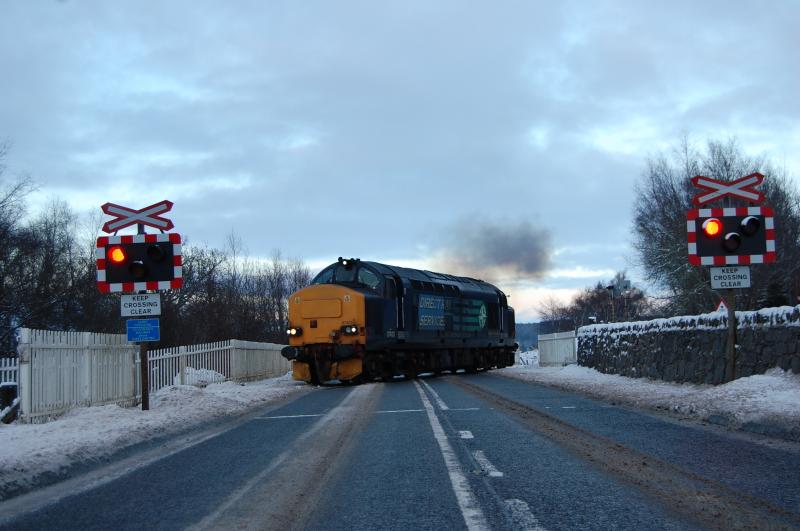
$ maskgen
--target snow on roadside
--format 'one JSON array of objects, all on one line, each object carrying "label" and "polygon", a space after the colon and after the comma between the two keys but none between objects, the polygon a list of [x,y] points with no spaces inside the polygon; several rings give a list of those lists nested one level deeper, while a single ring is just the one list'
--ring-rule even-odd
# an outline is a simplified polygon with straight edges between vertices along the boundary
[{"label": "snow on roadside", "polygon": [[281,399],[304,388],[302,383],[291,381],[291,374],[282,377],[244,384],[229,382],[211,384],[203,388],[186,385],[163,388],[150,396],[151,411],[144,412],[138,407],[125,408],[114,405],[76,408],[55,420],[44,424],[0,424],[0,501],[12,491],[31,486],[45,474],[58,473],[73,465],[86,461],[102,459],[123,448],[168,434],[176,433],[214,418],[234,414]]},{"label": "snow on roadside", "polygon": [[220,383],[225,381],[226,379],[224,375],[218,372],[208,369],[196,369],[192,367],[185,367],[182,375],[180,373],[175,375],[173,379],[173,385],[179,385],[181,377],[183,376],[184,385],[194,385],[204,387],[212,383]]},{"label": "snow on roadside", "polygon": [[538,349],[533,349],[528,351],[522,352],[518,354],[518,361],[517,365],[532,367],[539,367],[539,353]]},{"label": "snow on roadside", "polygon": [[732,427],[740,427],[745,424],[773,425],[786,431],[797,430],[800,426],[800,374],[793,374],[777,368],[769,370],[766,374],[741,378],[729,383],[717,386],[702,384],[682,384],[605,374],[592,369],[575,365],[569,365],[565,367],[547,368],[517,366],[501,370],[507,376],[549,385],[643,408],[666,410],[703,420],[719,418]]}]

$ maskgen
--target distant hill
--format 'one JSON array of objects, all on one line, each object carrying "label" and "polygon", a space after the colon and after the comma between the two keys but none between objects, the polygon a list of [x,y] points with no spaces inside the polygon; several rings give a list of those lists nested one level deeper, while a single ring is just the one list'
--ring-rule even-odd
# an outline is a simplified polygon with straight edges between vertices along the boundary
[{"label": "distant hill", "polygon": [[538,338],[540,323],[516,323],[516,341],[520,346],[520,350],[525,351],[529,350],[532,348],[538,348]]}]

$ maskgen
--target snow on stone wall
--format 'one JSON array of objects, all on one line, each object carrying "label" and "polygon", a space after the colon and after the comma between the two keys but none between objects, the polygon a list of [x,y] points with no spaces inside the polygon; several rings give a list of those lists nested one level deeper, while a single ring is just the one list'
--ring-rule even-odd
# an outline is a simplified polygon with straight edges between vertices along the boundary
[{"label": "snow on stone wall", "polygon": [[[591,325],[578,329],[578,363],[605,373],[636,377],[646,377],[670,381],[720,384],[724,382],[727,333],[727,314],[719,312],[694,316],[684,316],[648,321]],[[800,374],[800,306],[771,308],[750,312],[737,312],[737,376],[761,374],[776,366]]]}]

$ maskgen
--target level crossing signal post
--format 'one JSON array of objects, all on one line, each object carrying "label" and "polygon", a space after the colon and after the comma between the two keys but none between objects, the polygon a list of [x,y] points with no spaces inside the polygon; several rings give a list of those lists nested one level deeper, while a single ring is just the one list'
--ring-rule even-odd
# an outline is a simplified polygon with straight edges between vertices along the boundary
[{"label": "level crossing signal post", "polygon": [[[775,226],[773,210],[768,207],[759,206],[765,199],[765,195],[755,188],[763,182],[764,176],[759,173],[754,173],[731,182],[725,182],[702,176],[692,177],[692,183],[703,191],[693,198],[693,203],[697,208],[687,212],[687,231],[689,263],[696,266],[710,266],[711,288],[721,290],[728,314],[728,336],[726,345],[726,382],[736,379],[736,335],[735,290],[750,288],[750,264],[768,264],[776,261]],[[707,208],[707,204],[728,197],[748,202],[750,206],[729,208]]]},{"label": "level crossing signal post", "polygon": [[[161,340],[158,316],[161,312],[159,291],[170,289],[179,289],[183,286],[181,240],[180,234],[163,232],[174,227],[172,221],[158,215],[170,211],[174,203],[166,200],[139,210],[108,203],[101,207],[103,212],[116,218],[104,224],[103,231],[114,235],[97,237],[96,248],[97,284],[101,293],[121,293],[121,315],[140,318],[126,320],[127,341],[139,344],[142,403],[142,410],[149,410],[148,342]],[[117,230],[133,225],[137,225],[137,234],[117,236]],[[159,229],[160,233],[146,234],[145,225]]]}]

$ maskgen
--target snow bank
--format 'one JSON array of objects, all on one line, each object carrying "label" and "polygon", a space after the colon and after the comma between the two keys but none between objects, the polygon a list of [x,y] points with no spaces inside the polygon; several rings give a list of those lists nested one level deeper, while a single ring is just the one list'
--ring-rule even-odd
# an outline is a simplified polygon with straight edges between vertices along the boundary
[{"label": "snow bank", "polygon": [[[613,334],[638,334],[650,332],[681,331],[686,329],[703,330],[727,329],[727,313],[721,312],[713,312],[705,314],[664,318],[645,321],[623,322],[583,326],[578,329],[578,335]],[[783,327],[787,326],[800,327],[800,306],[780,306],[782,307],[766,308],[756,311],[748,311],[736,312],[737,326],[741,328],[760,326]]]},{"label": "snow bank", "polygon": [[[192,385],[202,387],[204,387],[212,383],[221,383],[226,381],[226,377],[221,373],[208,369],[196,369],[192,367],[185,367],[183,373],[183,383],[186,385]],[[181,374],[179,372],[173,379],[173,385],[180,385]]]},{"label": "snow bank", "polygon": [[517,366],[539,367],[539,353],[538,349],[533,349],[529,351],[518,353],[519,360],[518,358]]},{"label": "snow bank", "polygon": [[752,431],[800,435],[800,376],[777,368],[769,370],[766,374],[741,378],[723,385],[683,384],[605,374],[592,369],[575,365],[560,368],[544,368],[516,367],[503,369],[502,373],[507,376],[549,385],[639,407],[670,411],[702,420],[725,424],[731,427],[748,429]]},{"label": "snow bank", "polygon": [[212,384],[202,388],[187,385],[164,388],[151,395],[151,410],[145,412],[138,408],[123,408],[116,405],[76,408],[53,421],[42,424],[0,424],[0,500],[15,491],[32,486],[45,475],[59,473],[74,465],[84,462],[102,459],[126,447],[193,427],[213,418],[240,413],[285,397],[306,387],[301,383],[293,382],[288,374],[282,377],[244,384],[229,382]]}]

